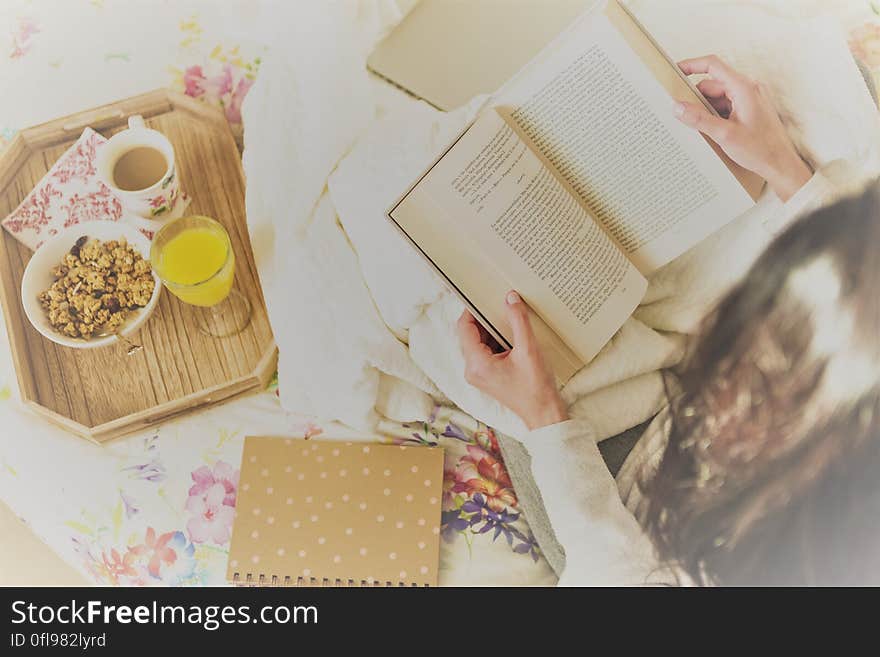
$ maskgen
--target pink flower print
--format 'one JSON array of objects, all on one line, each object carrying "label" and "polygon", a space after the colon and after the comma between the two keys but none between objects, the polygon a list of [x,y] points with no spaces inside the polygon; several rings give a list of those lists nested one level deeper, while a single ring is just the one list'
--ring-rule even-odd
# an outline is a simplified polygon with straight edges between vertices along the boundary
[{"label": "pink flower print", "polygon": [[12,33],[12,44],[13,48],[9,58],[14,59],[18,59],[27,54],[30,50],[32,45],[33,35],[40,32],[40,30],[36,22],[28,18],[20,18],[17,30]]},{"label": "pink flower print", "polygon": [[463,478],[459,476],[459,471],[455,468],[445,468],[442,489],[442,509],[445,511],[456,509],[456,498],[458,493],[463,492],[467,490],[466,482]]},{"label": "pink flower print", "polygon": [[110,551],[109,557],[106,552],[102,553],[102,560],[99,566],[99,571],[112,585],[119,585],[121,580],[128,578],[135,578],[139,575],[136,565],[137,554],[130,550],[123,555],[114,548]]},{"label": "pink flower print", "polygon": [[62,193],[50,183],[44,186],[28,197],[22,205],[5,220],[3,225],[13,233],[19,233],[26,230],[31,230],[40,235],[43,226],[48,225],[50,218],[48,212],[53,198],[62,197]]},{"label": "pink flower print", "polygon": [[315,436],[321,435],[324,431],[321,427],[310,421],[296,422],[291,428],[292,433],[301,433],[304,439],[309,439]]},{"label": "pink flower print", "polygon": [[[126,555],[123,559],[123,565],[130,566],[134,560],[145,565],[147,572],[153,578],[159,579],[165,584],[176,585],[191,575],[195,569],[194,546],[188,542],[182,532],[176,531],[158,535],[152,527],[148,527],[143,544],[129,547]],[[131,576],[127,569],[125,574]]]},{"label": "pink flower print", "polygon": [[171,210],[176,203],[178,196],[178,189],[173,189],[167,198],[165,195],[159,195],[150,199],[149,204],[151,209],[150,212],[151,216],[159,216]]},{"label": "pink flower print", "polygon": [[122,207],[120,202],[105,185],[101,184],[97,192],[81,196],[75,193],[71,196],[67,205],[63,208],[67,213],[67,217],[64,223],[65,228],[74,225],[93,220],[101,220],[118,221],[122,213]]},{"label": "pink flower print", "polygon": [[189,490],[189,496],[198,495],[203,493],[216,483],[222,483],[225,493],[223,504],[235,507],[240,471],[224,461],[217,461],[213,469],[203,466],[192,472],[191,477],[195,483]]},{"label": "pink flower print", "polygon": [[187,530],[193,543],[203,543],[211,541],[219,545],[227,543],[231,536],[239,477],[239,471],[223,461],[218,461],[212,470],[204,465],[191,473],[194,484],[190,489],[185,508],[192,516],[187,524]]},{"label": "pink flower print", "polygon": [[105,141],[98,133],[92,133],[88,138],[77,144],[76,149],[60,162],[50,176],[60,184],[65,184],[74,179],[79,179],[88,184],[90,178],[96,174],[95,159],[97,147]]},{"label": "pink flower print", "polygon": [[150,200],[150,207],[154,209],[163,207],[168,204],[168,201],[164,195],[160,195],[155,197]]},{"label": "pink flower print", "polygon": [[202,96],[205,92],[205,76],[202,67],[198,65],[194,65],[185,69],[183,78],[185,94],[194,97]]},{"label": "pink flower print", "polygon": [[233,124],[237,124],[242,122],[241,107],[244,99],[253,84],[253,80],[244,76],[239,81],[225,110],[226,117],[229,122]]},{"label": "pink flower print", "polygon": [[221,73],[207,80],[205,90],[210,98],[222,100],[224,96],[232,92],[233,88],[233,77],[231,64],[226,63],[223,67]]},{"label": "pink flower print", "polygon": [[183,76],[183,84],[185,93],[189,96],[199,98],[223,109],[228,121],[233,125],[241,123],[241,107],[243,101],[254,82],[253,75],[257,62],[253,65],[244,66],[228,62],[224,63],[219,73],[208,77],[201,65],[195,65],[185,68]]},{"label": "pink flower print", "polygon": [[191,540],[195,543],[205,543],[212,541],[219,546],[228,542],[230,538],[234,516],[234,508],[223,504],[224,491],[221,484],[214,484],[202,495],[188,497],[185,509],[194,516],[187,523],[187,528]]},{"label": "pink flower print", "polygon": [[504,464],[499,458],[477,445],[469,445],[467,448],[468,454],[461,459],[455,469],[455,481],[452,486],[451,491],[457,493],[462,492],[471,497],[478,493],[482,494],[486,499],[488,507],[494,511],[500,513],[508,507],[516,507],[518,503],[510,477]]}]

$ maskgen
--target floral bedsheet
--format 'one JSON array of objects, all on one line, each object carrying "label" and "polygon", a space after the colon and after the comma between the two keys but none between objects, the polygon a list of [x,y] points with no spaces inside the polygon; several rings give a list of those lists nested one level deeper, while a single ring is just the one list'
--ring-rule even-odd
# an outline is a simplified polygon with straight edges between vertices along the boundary
[{"label": "floral bedsheet", "polygon": [[[245,434],[360,439],[444,447],[446,454],[442,518],[441,584],[552,584],[555,579],[523,518],[492,429],[451,408],[439,407],[420,423],[384,423],[375,435],[363,436],[337,424],[319,424],[283,411],[273,388],[99,447],[65,433],[26,411],[19,402],[4,323],[0,324],[0,497],[59,555],[96,583],[118,585],[223,585]],[[234,131],[241,137],[241,103],[257,75],[264,51],[252,32],[254,4],[243,1],[180,0],[173,3],[142,0],[4,0],[0,5],[0,85],[4,102],[0,107],[0,149],[20,128],[158,87],[170,87],[222,108]],[[863,0],[805,0],[803,7],[833,7],[851,31],[853,51],[880,76],[880,3]]]},{"label": "floral bedsheet", "polygon": [[368,440],[443,448],[446,456],[443,491],[440,580],[442,584],[552,584],[555,580],[521,514],[492,430],[453,409],[439,407],[423,422],[404,424],[386,423],[374,436],[364,436],[336,424],[321,425],[283,412],[273,389],[100,447],[65,434],[18,407],[8,384],[0,390],[0,414],[5,428],[0,440],[0,495],[59,555],[99,585],[223,585],[238,488],[240,458],[245,434]]}]

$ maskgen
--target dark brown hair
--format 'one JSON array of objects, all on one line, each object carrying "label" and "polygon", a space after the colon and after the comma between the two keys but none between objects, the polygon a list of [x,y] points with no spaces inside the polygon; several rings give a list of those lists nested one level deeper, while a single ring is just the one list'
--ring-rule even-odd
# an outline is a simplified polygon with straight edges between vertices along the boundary
[{"label": "dark brown hair", "polygon": [[673,563],[697,583],[733,585],[849,585],[880,584],[880,185],[874,183],[861,193],[807,216],[781,235],[705,321],[699,336],[682,365],[670,378],[670,439],[655,474],[643,484],[649,501],[644,522],[665,561]]}]

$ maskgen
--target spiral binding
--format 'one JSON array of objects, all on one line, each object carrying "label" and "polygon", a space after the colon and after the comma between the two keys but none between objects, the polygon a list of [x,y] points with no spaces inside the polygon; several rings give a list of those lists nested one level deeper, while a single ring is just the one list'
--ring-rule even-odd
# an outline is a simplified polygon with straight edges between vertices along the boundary
[{"label": "spiral binding", "polygon": [[246,573],[242,576],[240,572],[234,572],[232,581],[235,586],[250,587],[332,587],[336,588],[349,587],[378,587],[382,588],[393,587],[409,587],[430,586],[423,584],[387,581],[382,582],[374,580],[371,584],[368,580],[318,578],[299,576],[295,578],[288,576],[281,577],[273,575]]}]

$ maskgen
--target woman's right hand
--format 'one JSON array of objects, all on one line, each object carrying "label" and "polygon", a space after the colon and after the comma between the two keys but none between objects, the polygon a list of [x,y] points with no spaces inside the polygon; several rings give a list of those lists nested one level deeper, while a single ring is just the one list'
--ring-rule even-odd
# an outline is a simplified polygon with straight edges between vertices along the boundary
[{"label": "woman's right hand", "polygon": [[512,350],[495,354],[493,341],[488,333],[466,309],[462,314],[457,325],[462,353],[465,361],[465,379],[472,385],[495,399],[518,415],[530,431],[568,420],[567,408],[557,389],[554,376],[544,357],[530,323],[528,308],[517,292],[511,291],[507,296],[505,305],[514,343]]},{"label": "woman's right hand", "polygon": [[782,201],[787,201],[811,179],[813,172],[799,154],[788,134],[764,86],[737,72],[715,55],[681,61],[678,65],[686,75],[709,74],[696,86],[723,118],[714,115],[701,104],[684,102],[676,104],[676,117],[685,124],[705,134],[718,144],[734,161],[764,178]]}]

